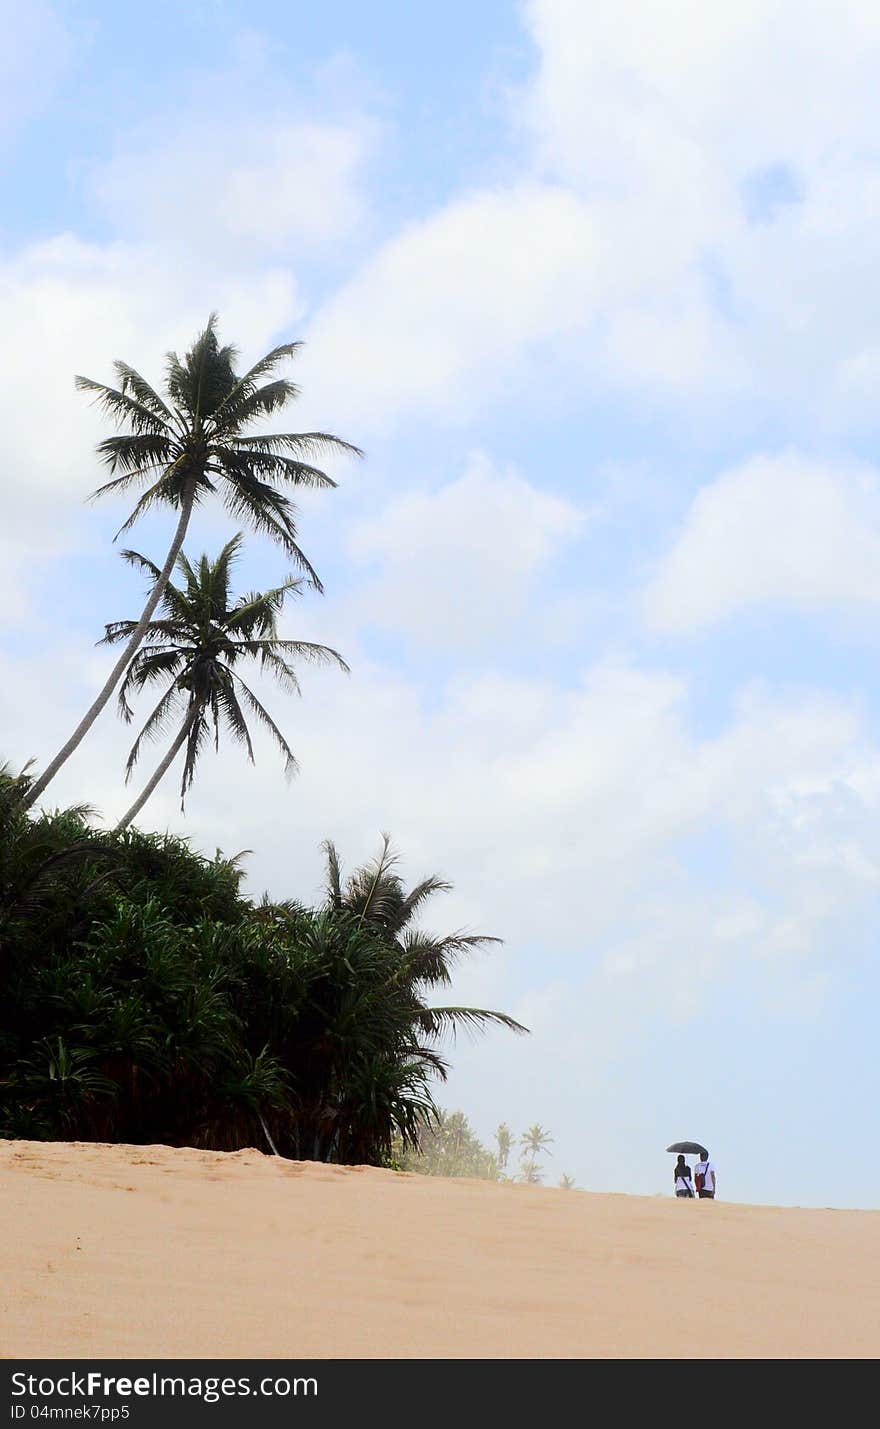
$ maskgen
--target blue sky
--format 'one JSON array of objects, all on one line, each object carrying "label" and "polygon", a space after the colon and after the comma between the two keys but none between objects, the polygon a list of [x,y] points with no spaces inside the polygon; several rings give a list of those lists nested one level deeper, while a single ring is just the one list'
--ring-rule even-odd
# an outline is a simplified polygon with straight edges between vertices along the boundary
[{"label": "blue sky", "polygon": [[[211,308],[247,359],[277,341],[301,337],[299,426],[329,428],[366,448],[366,462],[336,467],[340,490],[302,499],[300,535],[327,588],[288,612],[289,630],[340,648],[353,675],[308,674],[301,703],[265,692],[303,767],[289,788],[263,744],[253,771],[233,750],[207,760],[184,819],[169,783],[148,804],[144,825],[184,831],[205,850],[249,848],[253,890],[309,898],[321,883],[320,840],[332,836],[350,864],[368,857],[388,828],[410,878],[437,869],[457,885],[432,921],[500,934],[505,946],[460,969],[456,995],[513,1011],[533,1035],[458,1046],[444,1102],[464,1108],[480,1132],[542,1120],[556,1135],[548,1179],[568,1171],[585,1188],[667,1192],[666,1142],[686,1136],[709,1141],[725,1196],[763,1202],[874,1206],[880,1197],[880,1153],[859,1143],[875,1104],[880,781],[875,643],[880,593],[880,475],[876,462],[880,333],[875,221],[880,175],[880,16],[869,0],[704,5],[696,0],[551,0],[473,5],[156,3],[148,16],[90,0],[19,8],[1,0],[0,147],[7,196],[0,215],[5,527],[0,534],[0,727],[5,758],[48,757],[88,703],[106,662],[94,644],[105,620],[136,612],[140,589],[110,544],[126,508],[83,504],[100,477],[91,451],[101,423],[72,389],[74,371],[103,378],[119,355],[157,377],[165,350],[186,344]],[[55,800],[90,799],[110,820],[125,808],[125,734],[109,713],[52,788]],[[240,573],[244,586],[284,575],[279,553],[251,537]],[[217,546],[231,532],[222,514],[204,510],[193,525],[189,552]],[[170,536],[167,520],[144,521],[131,544],[156,558]]]}]

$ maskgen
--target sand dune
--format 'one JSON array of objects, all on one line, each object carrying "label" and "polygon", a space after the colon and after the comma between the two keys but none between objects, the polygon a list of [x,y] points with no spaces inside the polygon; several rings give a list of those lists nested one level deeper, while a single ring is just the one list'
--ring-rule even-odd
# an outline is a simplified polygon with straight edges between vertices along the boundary
[{"label": "sand dune", "polygon": [[880,1212],[780,1209],[584,1193],[405,1176],[369,1168],[345,1168],[272,1159],[252,1150],[231,1155],[156,1147],[0,1142],[0,1353],[4,1357],[96,1356],[215,1357],[804,1357],[875,1356],[880,1352]]}]

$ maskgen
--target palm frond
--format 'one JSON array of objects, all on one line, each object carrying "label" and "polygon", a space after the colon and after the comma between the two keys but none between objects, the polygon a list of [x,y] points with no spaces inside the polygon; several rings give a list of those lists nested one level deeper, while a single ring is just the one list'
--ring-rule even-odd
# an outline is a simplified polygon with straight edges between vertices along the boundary
[{"label": "palm frond", "polygon": [[199,426],[208,420],[233,387],[236,381],[234,366],[237,356],[236,350],[231,346],[220,347],[217,336],[217,314],[212,312],[203,331],[199,334],[182,361],[175,352],[168,353],[166,361],[166,388],[173,404]]},{"label": "palm frond", "polygon": [[257,698],[241,678],[233,673],[232,678],[240,688],[246,704],[256,717],[273,736],[275,741],[285,758],[285,776],[289,778],[298,771],[298,763],[287,741],[276,724]]},{"label": "palm frond", "polygon": [[400,908],[400,913],[402,925],[408,922],[425,902],[437,893],[452,892],[453,884],[436,875],[431,875],[421,881],[404,898]]},{"label": "palm frond", "polygon": [[297,544],[292,505],[287,499],[267,484],[241,473],[232,482],[226,472],[219,473],[226,478],[224,504],[228,512],[236,519],[244,518],[256,530],[268,535],[280,545],[291,560],[304,571],[312,587],[322,592],[323,586],[313,567]]},{"label": "palm frond", "polygon": [[96,451],[101,461],[113,472],[119,470],[136,480],[144,468],[161,464],[170,464],[175,454],[175,443],[164,433],[139,432],[134,434],[125,433],[105,438],[98,443]]},{"label": "palm frond", "polygon": [[484,935],[467,934],[459,932],[438,938],[421,930],[407,930],[401,938],[410,977],[415,981],[429,986],[450,985],[452,970],[459,958],[491,943],[500,944],[501,939]]},{"label": "palm frond", "polygon": [[[153,506],[161,502],[175,506],[179,505],[182,494],[174,480],[174,473],[180,462],[176,462],[164,469],[161,477],[140,497],[133,510],[114,536],[114,540],[134,526],[139,518]],[[209,482],[203,481],[201,485],[203,489],[211,489]],[[94,493],[95,498],[109,488],[105,487]],[[131,480],[134,481],[137,474],[133,474]],[[198,500],[198,487],[195,499]]]},{"label": "palm frond", "polygon": [[145,739],[154,740],[158,738],[166,731],[168,721],[173,713],[174,705],[182,694],[176,683],[166,690],[158,703],[146,720],[131,749],[126,764],[125,782],[128,783],[139,757],[141,746]]},{"label": "palm frond", "polygon": [[415,1013],[414,1021],[424,1033],[434,1037],[450,1034],[454,1039],[459,1029],[465,1030],[474,1036],[489,1026],[501,1026],[520,1035],[528,1035],[529,1029],[506,1014],[490,1010],[467,1007],[448,1006],[440,1007],[422,1008]]},{"label": "palm frond", "polygon": [[260,658],[262,667],[268,668],[283,682],[285,678],[292,681],[292,687],[299,689],[299,684],[295,673],[281,657],[280,651],[305,663],[321,666],[334,665],[344,673],[350,673],[350,668],[341,655],[330,647],[303,641],[264,639],[252,641],[241,641],[236,643],[236,650]]},{"label": "palm frond", "polygon": [[[270,374],[281,361],[293,358],[302,345],[299,341],[278,346],[270,351],[238,379],[228,394],[219,405],[214,414],[214,429],[220,431],[228,430],[241,425],[241,420],[236,418],[237,404],[252,391],[261,378]],[[294,395],[298,395],[298,389],[294,388]]]},{"label": "palm frond", "polygon": [[241,596],[232,608],[225,612],[223,621],[224,627],[229,633],[250,640],[261,636],[275,640],[277,633],[277,619],[288,596],[301,594],[304,583],[302,577],[291,577],[281,585],[264,592],[250,592]]},{"label": "palm frond", "polygon": [[[183,633],[192,626],[192,608],[183,592],[169,578],[162,592],[161,605],[170,617],[171,621],[155,620],[150,622],[144,637],[149,640],[158,637],[165,639],[174,639],[182,637]],[[125,549],[120,552],[121,559],[149,577],[151,589],[162,575],[157,566],[148,558],[133,550]],[[176,564],[185,575],[189,569],[185,553],[181,551]]]},{"label": "palm frond", "polygon": [[117,360],[113,365],[119,379],[122,393],[127,394],[130,390],[141,407],[153,412],[155,416],[171,420],[172,412],[150,384],[132,367],[123,361]]},{"label": "palm frond", "polygon": [[[86,497],[89,502],[95,501],[106,495],[127,490],[136,485],[140,479],[149,475],[158,470],[165,471],[165,463],[158,462],[146,466],[139,470],[129,473],[103,484],[92,492]],[[157,485],[161,485],[161,479]]]},{"label": "palm frond", "polygon": [[259,387],[245,386],[239,390],[237,397],[233,398],[231,392],[218,407],[212,426],[212,430],[218,430],[215,424],[219,419],[219,431],[228,432],[254,421],[271,415],[299,395],[299,388],[292,382],[286,379],[278,379]]},{"label": "palm frond", "polygon": [[239,450],[252,449],[270,454],[288,452],[300,458],[336,453],[363,458],[364,450],[331,434],[320,432],[299,433],[273,433],[248,436],[236,436],[235,447]]},{"label": "palm frond", "polygon": [[246,644],[239,642],[236,646],[236,654],[259,656],[261,674],[270,673],[279,687],[284,693],[301,696],[301,686],[294,668],[271,649],[268,642],[247,642],[254,645],[263,644],[267,647],[261,651],[248,649]]},{"label": "palm frond", "polygon": [[312,489],[336,489],[337,483],[323,471],[309,464],[281,454],[264,452],[249,448],[245,451],[224,451],[211,448],[212,461],[222,468],[228,469],[236,481],[244,474],[255,480],[266,478]]},{"label": "palm frond", "polygon": [[193,716],[187,737],[185,759],[181,780],[180,792],[181,800],[181,811],[184,811],[186,793],[192,786],[199,757],[209,736],[207,717],[204,702],[194,701],[189,713]]},{"label": "palm frond", "polygon": [[203,588],[211,590],[212,618],[225,624],[228,610],[231,570],[240,557],[244,539],[243,533],[238,532],[229,539],[213,562],[209,562],[207,557],[203,557]]},{"label": "palm frond", "polygon": [[327,878],[328,888],[333,906],[337,911],[341,911],[343,900],[341,880],[341,867],[337,849],[332,841],[328,839],[322,842],[321,847],[326,857],[327,863]]},{"label": "palm frond", "polygon": [[359,890],[359,884],[364,894],[359,912],[359,920],[361,924],[370,916],[381,915],[381,908],[383,884],[387,884],[389,874],[399,859],[399,855],[392,850],[390,836],[387,832],[382,832],[382,850],[372,862],[356,872],[349,880],[348,891],[349,900]]},{"label": "palm frond", "polygon": [[128,700],[132,693],[141,691],[154,682],[170,676],[178,688],[177,678],[184,663],[184,653],[178,649],[160,649],[141,647],[128,667],[117,697],[119,713],[126,723],[130,723],[134,713]]},{"label": "palm frond", "polygon": [[[136,433],[157,437],[162,435],[166,440],[169,434],[166,418],[171,415],[161,402],[161,410],[156,410],[151,403],[144,403],[137,395],[133,397],[124,390],[119,390],[83,376],[75,376],[75,389],[94,394],[96,404],[119,424],[127,422]],[[156,401],[161,401],[152,394]]]},{"label": "palm frond", "polygon": [[216,689],[216,699],[220,710],[223,714],[234,739],[245,746],[250,762],[255,763],[252,742],[245,718],[231,682],[225,682]]},{"label": "palm frond", "polygon": [[153,561],[132,549],[124,549],[119,552],[121,560],[150,576],[153,584],[161,577],[161,570]]}]

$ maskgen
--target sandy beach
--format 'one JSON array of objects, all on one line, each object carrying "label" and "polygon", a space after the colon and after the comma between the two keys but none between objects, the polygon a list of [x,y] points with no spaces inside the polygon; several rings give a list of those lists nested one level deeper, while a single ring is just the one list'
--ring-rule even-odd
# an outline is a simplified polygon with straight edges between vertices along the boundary
[{"label": "sandy beach", "polygon": [[115,1356],[176,1357],[871,1357],[880,1353],[880,1212],[766,1208],[433,1179],[378,1170],[276,1160],[251,1150],[229,1155],[158,1147],[0,1142],[0,1353],[5,1358]]}]

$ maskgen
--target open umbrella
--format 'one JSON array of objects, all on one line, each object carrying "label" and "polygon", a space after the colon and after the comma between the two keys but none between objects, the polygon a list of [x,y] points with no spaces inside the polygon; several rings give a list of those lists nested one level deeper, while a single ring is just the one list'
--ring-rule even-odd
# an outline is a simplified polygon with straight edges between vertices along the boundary
[{"label": "open umbrella", "polygon": [[683,1141],[669,1145],[666,1152],[699,1155],[703,1160],[708,1160],[708,1151],[700,1144],[690,1141]]}]

